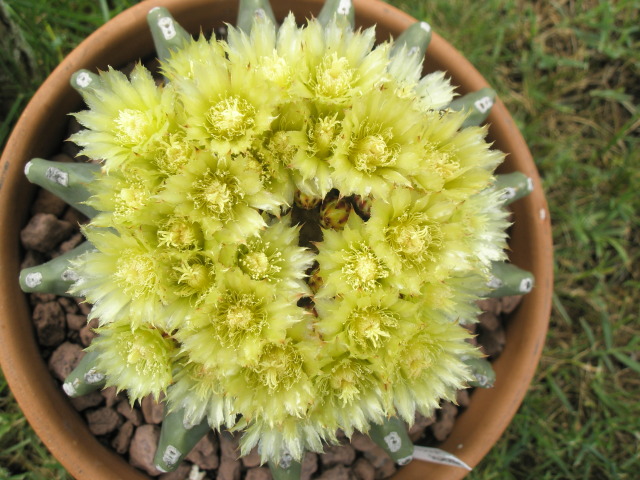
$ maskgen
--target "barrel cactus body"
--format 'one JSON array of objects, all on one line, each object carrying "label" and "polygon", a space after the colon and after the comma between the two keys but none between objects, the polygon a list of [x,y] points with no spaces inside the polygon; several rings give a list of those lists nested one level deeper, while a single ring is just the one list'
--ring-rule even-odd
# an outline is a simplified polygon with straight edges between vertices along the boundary
[{"label": "barrel cactus body", "polygon": [[[138,64],[128,77],[116,70],[77,73],[72,80],[89,107],[75,116],[85,129],[71,136],[94,164],[55,166],[33,160],[27,168],[29,179],[51,189],[92,217],[82,229],[88,241],[76,253],[21,273],[23,289],[80,295],[93,305],[90,317],[99,319],[98,335],[80,366],[64,384],[71,396],[106,385],[127,391],[132,403],[150,394],[167,400],[167,417],[155,463],[163,470],[173,469],[207,428],[242,431],[242,454],[257,446],[274,471],[287,470],[308,450],[318,451],[336,439],[336,432],[381,431],[401,419],[411,424],[417,411],[429,416],[442,399],[454,399],[456,390],[473,383],[481,357],[464,326],[477,320],[476,302],[498,288],[501,295],[526,292],[533,285],[530,275],[504,263],[507,221],[504,205],[527,186],[521,177],[496,181],[494,171],[504,157],[485,142],[486,127],[477,126],[493,97],[454,99],[454,88],[442,72],[422,75],[422,57],[431,32],[426,22],[417,24],[395,42],[374,46],[374,29],[353,31],[351,2],[329,2],[319,17],[299,27],[291,14],[278,26],[266,3],[244,1],[236,28],[230,26],[225,40],[191,39],[164,9],[153,9],[149,17],[161,62],[161,80]],[[72,180],[62,187],[48,171],[53,167]],[[404,449],[396,460],[406,462],[412,451]]]}]

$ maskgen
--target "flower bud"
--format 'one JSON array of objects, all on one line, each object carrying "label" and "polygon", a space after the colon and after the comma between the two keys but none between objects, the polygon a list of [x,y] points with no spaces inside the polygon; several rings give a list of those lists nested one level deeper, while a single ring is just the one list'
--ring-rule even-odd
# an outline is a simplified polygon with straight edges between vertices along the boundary
[{"label": "flower bud", "polygon": [[320,210],[320,223],[323,228],[327,229],[342,230],[347,222],[352,209],[351,203],[344,197],[335,197],[331,199],[325,199]]},{"label": "flower bud", "polygon": [[297,189],[294,195],[294,199],[295,205],[301,208],[306,210],[310,210],[314,208],[321,202],[321,198],[317,197],[304,193]]},{"label": "flower bud", "polygon": [[319,273],[319,265],[316,263],[314,267],[311,271],[308,278],[307,282],[313,293],[317,293],[322,286],[323,280]]},{"label": "flower bud", "polygon": [[369,220],[371,213],[371,207],[372,199],[371,195],[365,196],[355,194],[352,198],[352,202],[356,212],[359,216],[365,220]]}]

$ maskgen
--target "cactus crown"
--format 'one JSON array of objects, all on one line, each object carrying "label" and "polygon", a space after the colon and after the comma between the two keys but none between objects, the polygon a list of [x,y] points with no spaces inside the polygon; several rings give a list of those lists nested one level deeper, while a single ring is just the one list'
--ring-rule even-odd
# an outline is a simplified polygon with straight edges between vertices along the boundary
[{"label": "cactus crown", "polygon": [[[259,444],[263,459],[300,458],[305,449],[319,450],[321,440],[335,441],[338,428],[348,435],[396,415],[411,423],[416,411],[428,414],[472,378],[464,359],[478,356],[463,325],[476,319],[475,301],[486,292],[493,262],[504,260],[506,222],[501,191],[492,188],[494,170],[504,157],[485,142],[486,127],[461,127],[469,114],[450,108],[454,89],[440,71],[421,78],[422,58],[410,46],[386,43],[374,47],[374,29],[353,31],[340,15],[324,21],[313,19],[300,28],[290,14],[278,29],[262,9],[247,32],[230,26],[225,41],[186,38],[167,53],[160,68],[167,81],[159,82],[140,64],[127,76],[112,68],[98,76],[76,77],[89,109],[74,115],[85,128],[71,137],[100,166],[83,203],[97,213],[83,229],[93,248],[72,261],[76,276],[70,292],[93,304],[91,316],[100,320],[99,335],[91,346],[98,371],[105,373],[107,384],[128,391],[132,403],[144,396],[165,394],[171,411],[184,410],[184,424],[243,430],[242,453]],[[162,17],[162,34],[181,31],[170,17]]]}]

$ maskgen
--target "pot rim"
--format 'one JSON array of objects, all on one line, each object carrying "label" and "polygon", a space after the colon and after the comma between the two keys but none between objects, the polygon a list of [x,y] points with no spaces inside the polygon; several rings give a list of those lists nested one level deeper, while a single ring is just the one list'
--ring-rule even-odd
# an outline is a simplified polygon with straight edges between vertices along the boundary
[{"label": "pot rim", "polygon": [[[99,443],[53,379],[40,354],[32,329],[26,295],[21,292],[17,280],[20,267],[18,239],[34,189],[24,178],[23,167],[30,158],[50,156],[64,134],[64,125],[51,122],[52,112],[61,111],[66,113],[79,110],[83,102],[68,84],[71,74],[81,68],[106,68],[107,64],[122,65],[135,53],[152,51],[151,36],[140,35],[130,38],[128,32],[146,28],[146,13],[155,6],[166,6],[186,29],[195,32],[200,24],[220,25],[220,18],[233,23],[237,10],[237,2],[226,0],[150,0],[137,5],[118,15],[97,30],[72,51],[44,82],[22,113],[10,137],[0,160],[0,223],[9,235],[0,236],[0,293],[0,363],[12,391],[30,424],[52,453],[73,476],[79,479],[104,480],[128,479],[143,480],[150,478],[133,468],[119,456]],[[521,404],[541,356],[548,326],[553,285],[553,262],[550,218],[539,175],[523,138],[502,102],[497,100],[488,119],[489,135],[497,148],[509,154],[500,171],[521,171],[534,180],[534,192],[512,205],[517,221],[511,233],[512,262],[532,272],[536,279],[536,288],[526,296],[507,327],[507,347],[493,365],[498,377],[493,389],[477,389],[467,410],[459,416],[451,436],[439,447],[454,454],[472,467],[478,464],[502,434]],[[446,70],[463,93],[489,86],[479,72],[457,51],[435,32],[426,54],[426,67],[430,70]],[[417,20],[380,0],[354,0],[357,24],[367,26],[377,24],[377,38],[384,41],[390,33],[396,36]],[[432,478],[461,479],[467,472],[460,468],[415,461],[399,470],[394,478],[401,480]],[[298,12],[318,12],[323,0],[300,0],[292,10]],[[286,0],[272,0],[276,17],[281,18],[290,10]],[[22,215],[15,215],[16,206],[22,207]]]}]

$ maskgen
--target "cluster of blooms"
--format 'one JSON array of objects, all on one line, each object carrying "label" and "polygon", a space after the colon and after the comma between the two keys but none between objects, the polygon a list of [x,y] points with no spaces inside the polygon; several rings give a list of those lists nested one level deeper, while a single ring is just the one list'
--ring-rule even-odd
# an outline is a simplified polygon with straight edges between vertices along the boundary
[{"label": "cluster of blooms", "polygon": [[[137,65],[129,77],[113,69],[101,74],[98,87],[84,93],[89,109],[75,115],[86,128],[72,137],[88,157],[103,162],[102,172],[91,187],[90,205],[100,212],[84,229],[95,250],[84,255],[75,266],[80,278],[72,290],[94,305],[91,316],[100,319],[99,335],[90,348],[99,351],[98,365],[110,384],[127,390],[131,401],[165,392],[170,406],[185,409],[187,424],[207,420],[214,429],[224,426],[245,431],[241,444],[244,454],[259,443],[263,458],[278,458],[286,450],[297,459],[305,449],[318,450],[341,429],[348,435],[394,414],[412,422],[416,410],[430,414],[442,398],[449,399],[471,376],[461,357],[476,354],[462,325],[475,319],[475,302],[487,281],[491,262],[503,259],[505,221],[499,192],[492,192],[493,171],[504,156],[487,145],[484,127],[460,128],[466,114],[447,109],[454,91],[442,72],[421,77],[421,59],[403,50],[392,56],[388,42],[374,47],[374,29],[356,32],[312,20],[300,28],[290,15],[278,30],[268,21],[256,22],[249,36],[230,26],[227,41],[192,40],[161,65],[167,83],[156,82],[145,68]],[[342,229],[323,228],[321,241],[304,244],[290,212],[296,195],[323,199],[329,192],[367,203],[371,211],[351,214]]]}]

